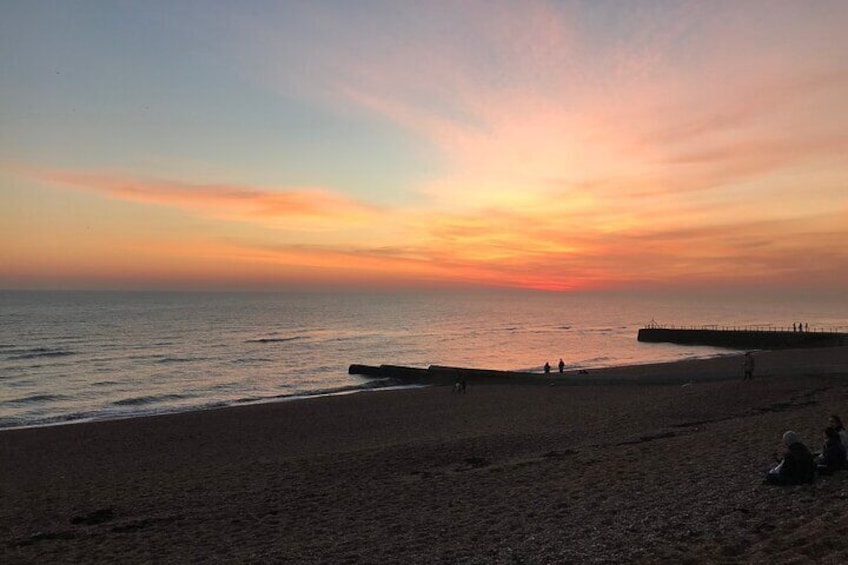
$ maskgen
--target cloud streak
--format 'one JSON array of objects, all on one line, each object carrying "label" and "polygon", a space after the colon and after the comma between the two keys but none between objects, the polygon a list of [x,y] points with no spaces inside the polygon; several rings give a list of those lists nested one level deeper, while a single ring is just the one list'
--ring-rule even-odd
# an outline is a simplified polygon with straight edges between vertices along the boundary
[{"label": "cloud streak", "polygon": [[[267,231],[247,237],[221,229],[214,234],[194,236],[195,243],[174,245],[165,233],[145,242],[116,238],[102,244],[127,250],[111,258],[126,255],[172,265],[170,272],[178,275],[187,265],[173,266],[174,257],[185,255],[188,264],[204,265],[210,277],[229,281],[233,275],[221,271],[217,264],[238,265],[243,277],[272,282],[291,277],[411,284],[515,286],[555,290],[660,286],[683,279],[689,284],[751,285],[772,275],[787,283],[802,284],[811,276],[837,284],[847,280],[848,252],[833,242],[848,241],[848,205],[828,202],[829,212],[777,214],[770,219],[714,214],[698,205],[655,210],[651,217],[634,217],[626,201],[616,208],[607,203],[590,202],[584,209],[570,209],[571,199],[512,208],[495,207],[451,213],[426,209],[379,209],[320,192],[275,193],[247,186],[195,184],[160,180],[153,183],[118,174],[79,173],[64,171],[40,171],[31,177],[67,190],[93,192],[104,197],[138,204],[162,206],[200,216],[259,226]],[[303,230],[336,231],[314,243],[304,243]],[[295,233],[292,243],[275,243],[273,233],[283,229]],[[91,251],[87,256],[93,272],[108,272],[107,265],[93,266],[99,253]],[[345,236],[351,228],[365,233],[363,238]],[[404,237],[396,237],[397,226],[403,226]],[[190,279],[201,279],[201,274],[191,274]]]},{"label": "cloud streak", "polygon": [[274,228],[308,230],[336,229],[338,221],[348,226],[364,225],[380,215],[380,209],[360,202],[326,189],[270,189],[239,185],[199,184],[157,179],[145,179],[123,174],[115,174],[59,170],[29,171],[28,176],[39,181],[74,189],[94,192],[107,197],[138,203],[159,205],[183,209],[225,220],[257,222]]},{"label": "cloud streak", "polygon": [[[192,248],[200,255],[239,263],[245,275],[265,279],[385,280],[576,289],[679,285],[757,285],[771,277],[787,285],[848,283],[848,192],[848,116],[843,107],[848,95],[848,42],[837,24],[848,16],[846,2],[796,3],[633,2],[612,6],[596,2],[468,2],[388,3],[371,10],[318,3],[286,3],[258,17],[238,17],[236,49],[245,74],[277,94],[280,106],[292,98],[336,117],[422,143],[443,158],[440,168],[390,187],[392,206],[370,204],[367,197],[350,197],[349,179],[339,174],[333,183],[270,187],[242,183],[214,184],[108,171],[95,165],[71,170],[34,165],[21,173],[32,182],[218,221],[214,233],[202,234]],[[395,166],[376,151],[363,170]],[[334,157],[318,150],[313,160],[331,168]],[[323,130],[345,136],[342,127]]]}]

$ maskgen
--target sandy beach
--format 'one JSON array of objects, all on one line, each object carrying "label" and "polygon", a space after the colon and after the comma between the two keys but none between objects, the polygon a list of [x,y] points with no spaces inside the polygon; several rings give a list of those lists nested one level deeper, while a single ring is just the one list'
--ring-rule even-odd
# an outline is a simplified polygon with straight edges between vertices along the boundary
[{"label": "sandy beach", "polygon": [[776,487],[762,484],[786,429],[794,429],[811,449],[819,449],[829,413],[848,417],[848,348],[758,352],[755,380],[741,381],[741,356],[672,364],[608,369],[584,375],[554,375],[549,381],[470,383],[467,394],[453,394],[447,385],[415,390],[373,392],[139,419],[0,432],[0,560],[4,563],[500,563],[842,563],[848,559],[848,471],[820,478],[812,486]]}]

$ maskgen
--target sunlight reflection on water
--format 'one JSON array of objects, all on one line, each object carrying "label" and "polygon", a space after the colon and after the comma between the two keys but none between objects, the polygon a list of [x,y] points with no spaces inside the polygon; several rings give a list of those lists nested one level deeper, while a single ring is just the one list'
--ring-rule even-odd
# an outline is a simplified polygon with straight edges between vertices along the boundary
[{"label": "sunlight reflection on water", "polygon": [[728,353],[714,348],[637,343],[637,330],[653,320],[670,323],[701,325],[791,324],[793,319],[826,325],[846,325],[848,317],[844,304],[742,302],[522,292],[352,294],[329,294],[1,292],[0,297],[0,427],[43,424],[81,419],[119,417],[182,410],[357,388],[367,384],[363,378],[346,374],[349,364],[428,366],[432,364],[496,369],[541,371],[546,360],[554,366],[561,356],[569,369],[664,361]]}]

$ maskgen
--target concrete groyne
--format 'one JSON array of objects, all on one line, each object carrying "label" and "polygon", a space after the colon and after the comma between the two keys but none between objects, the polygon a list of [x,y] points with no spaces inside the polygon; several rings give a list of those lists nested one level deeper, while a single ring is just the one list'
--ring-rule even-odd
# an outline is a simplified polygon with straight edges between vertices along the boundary
[{"label": "concrete groyne", "polygon": [[420,368],[392,365],[373,366],[357,364],[351,364],[347,373],[354,375],[366,376],[373,378],[391,379],[406,384],[451,384],[458,379],[473,381],[484,379],[489,383],[497,380],[512,381],[520,379],[524,382],[535,380],[543,380],[548,383],[551,376],[538,373],[455,367],[432,365],[427,368]]},{"label": "concrete groyne", "polygon": [[604,367],[547,374],[536,372],[506,371],[432,365],[426,369],[393,365],[372,366],[355,364],[349,366],[349,374],[384,380],[386,384],[409,385],[453,385],[457,379],[462,379],[471,387],[486,384],[550,386],[633,385],[661,385],[690,383],[693,379],[704,380],[719,380],[739,378],[739,371],[741,354],[703,359],[693,359],[667,363],[613,367]]},{"label": "concrete groyne", "polygon": [[647,327],[639,330],[637,338],[639,342],[654,343],[671,343],[683,345],[701,345],[741,350],[746,349],[781,349],[840,346],[848,344],[848,334],[839,332],[771,330],[764,329],[706,328],[681,328]]}]

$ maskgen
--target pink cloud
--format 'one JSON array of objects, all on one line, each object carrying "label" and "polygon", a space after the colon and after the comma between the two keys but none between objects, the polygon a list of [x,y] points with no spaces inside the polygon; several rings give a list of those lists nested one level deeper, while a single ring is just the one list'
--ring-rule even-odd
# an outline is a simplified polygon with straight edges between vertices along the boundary
[{"label": "pink cloud", "polygon": [[368,273],[544,288],[575,288],[637,284],[704,284],[762,280],[770,275],[798,284],[811,275],[843,285],[848,279],[848,244],[846,180],[848,75],[843,68],[848,53],[839,31],[847,2],[832,16],[799,3],[688,3],[666,18],[635,3],[626,16],[638,19],[629,36],[589,37],[581,27],[578,4],[463,2],[446,5],[405,4],[386,7],[398,27],[382,26],[384,15],[340,10],[309,4],[297,9],[311,14],[308,49],[276,34],[271,20],[261,22],[254,62],[282,92],[290,85],[289,69],[309,70],[297,75],[297,93],[348,112],[352,108],[393,123],[406,134],[424,139],[447,157],[448,169],[423,184],[396,187],[398,191],[416,191],[418,207],[377,208],[329,189],[196,184],[93,172],[34,171],[29,178],[128,201],[172,207],[211,217],[291,230],[286,245],[265,234],[232,249],[246,261],[321,270]]},{"label": "pink cloud", "polygon": [[53,185],[94,192],[108,197],[139,203],[160,205],[183,209],[222,219],[257,222],[299,229],[316,229],[334,227],[339,222],[349,225],[363,224],[380,213],[379,208],[361,203],[340,194],[324,189],[285,189],[277,190],[239,185],[197,184],[166,180],[145,179],[129,175],[58,170],[29,170],[27,176]]}]

